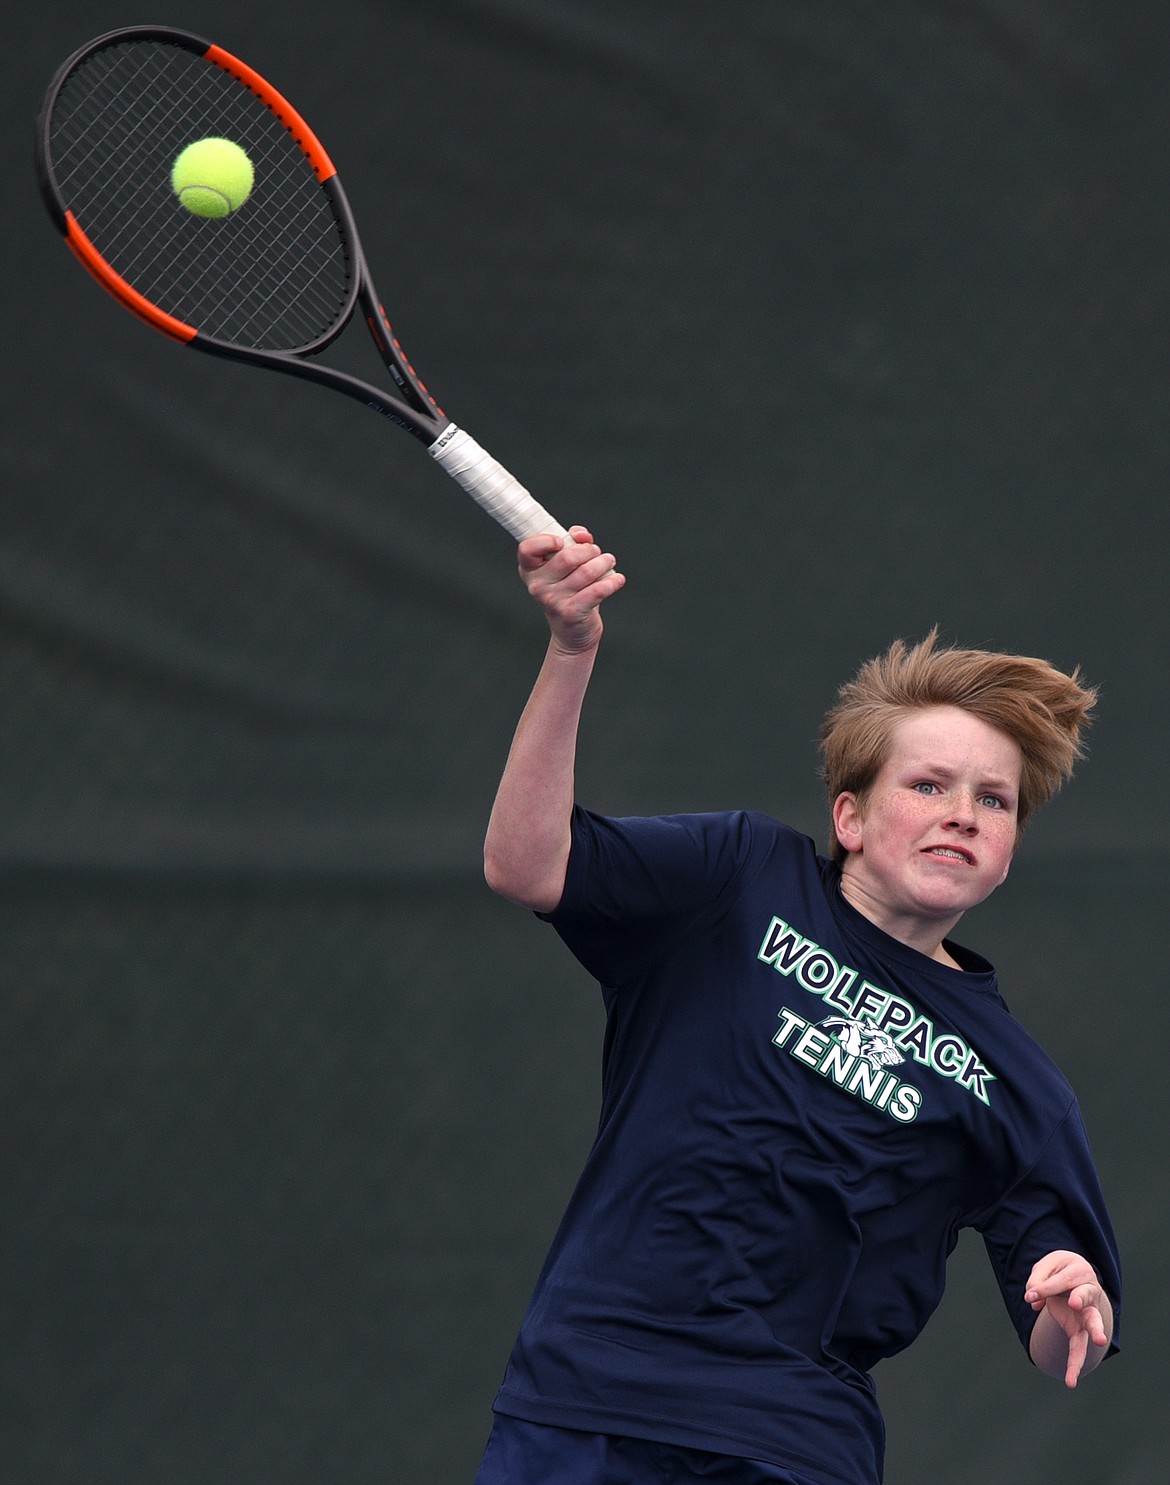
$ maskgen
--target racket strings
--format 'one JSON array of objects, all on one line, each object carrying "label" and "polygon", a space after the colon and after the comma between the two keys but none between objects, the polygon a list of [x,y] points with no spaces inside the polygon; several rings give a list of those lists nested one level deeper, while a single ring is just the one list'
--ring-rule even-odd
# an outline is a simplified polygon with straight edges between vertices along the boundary
[{"label": "racket strings", "polygon": [[[252,348],[295,350],[314,344],[343,321],[351,305],[355,267],[342,222],[306,156],[286,126],[259,97],[214,63],[165,41],[117,42],[88,56],[62,85],[51,117],[49,139],[53,170],[61,197],[99,254],[124,281],[159,309],[213,338]],[[211,136],[231,138],[249,154],[256,174],[252,193],[240,209],[224,219],[199,219],[184,209],[170,188],[173,160],[189,142]]]}]

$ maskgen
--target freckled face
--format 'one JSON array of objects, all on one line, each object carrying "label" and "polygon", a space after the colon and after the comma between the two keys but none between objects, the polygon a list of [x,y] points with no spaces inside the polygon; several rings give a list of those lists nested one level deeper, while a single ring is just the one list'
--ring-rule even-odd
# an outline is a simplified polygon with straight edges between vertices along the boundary
[{"label": "freckled face", "polygon": [[841,794],[833,810],[838,835],[847,852],[843,885],[846,897],[875,922],[908,944],[939,927],[944,935],[966,909],[985,899],[1007,876],[1016,840],[1018,803],[1022,758],[1018,745],[1003,732],[957,708],[946,706],[915,711],[898,724],[889,756],[863,803],[851,794]]}]

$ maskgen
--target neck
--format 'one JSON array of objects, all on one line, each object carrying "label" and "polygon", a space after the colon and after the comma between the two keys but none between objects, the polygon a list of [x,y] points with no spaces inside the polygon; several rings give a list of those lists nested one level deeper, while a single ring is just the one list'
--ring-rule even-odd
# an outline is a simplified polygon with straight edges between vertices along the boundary
[{"label": "neck", "polygon": [[945,947],[944,941],[962,917],[961,913],[941,920],[925,919],[908,912],[901,912],[875,899],[848,869],[848,861],[841,877],[841,889],[846,901],[870,922],[894,939],[933,960],[953,968],[962,968]]}]

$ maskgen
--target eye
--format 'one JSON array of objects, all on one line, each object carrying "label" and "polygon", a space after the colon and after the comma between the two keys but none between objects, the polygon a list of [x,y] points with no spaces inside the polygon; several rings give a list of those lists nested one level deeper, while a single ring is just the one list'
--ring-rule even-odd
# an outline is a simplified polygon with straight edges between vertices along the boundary
[{"label": "eye", "polygon": [[1007,808],[1006,801],[1000,796],[993,794],[986,794],[980,797],[979,802],[986,807],[997,810],[1002,810]]},{"label": "eye", "polygon": [[938,787],[935,783],[928,781],[920,781],[911,786],[913,791],[928,795],[938,792]]}]

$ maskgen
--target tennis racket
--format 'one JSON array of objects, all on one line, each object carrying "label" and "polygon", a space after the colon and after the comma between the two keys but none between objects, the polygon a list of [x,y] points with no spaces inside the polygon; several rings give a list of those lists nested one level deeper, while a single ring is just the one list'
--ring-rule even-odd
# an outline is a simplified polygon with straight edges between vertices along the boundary
[{"label": "tennis racket", "polygon": [[[291,374],[333,388],[382,413],[423,443],[443,469],[517,540],[541,532],[566,533],[521,484],[441,411],[401,349],[369,273],[351,210],[329,156],[298,112],[254,70],[214,44],[180,29],[142,25],[103,34],[75,52],[55,73],[38,116],[35,147],[39,184],[51,217],[80,262],[125,308],[171,339],[208,353]],[[183,207],[171,186],[172,165],[187,145],[205,138],[231,139],[252,161],[255,183],[243,204],[221,219],[199,218]],[[359,307],[394,386],[386,391],[311,359],[337,339]]]}]

